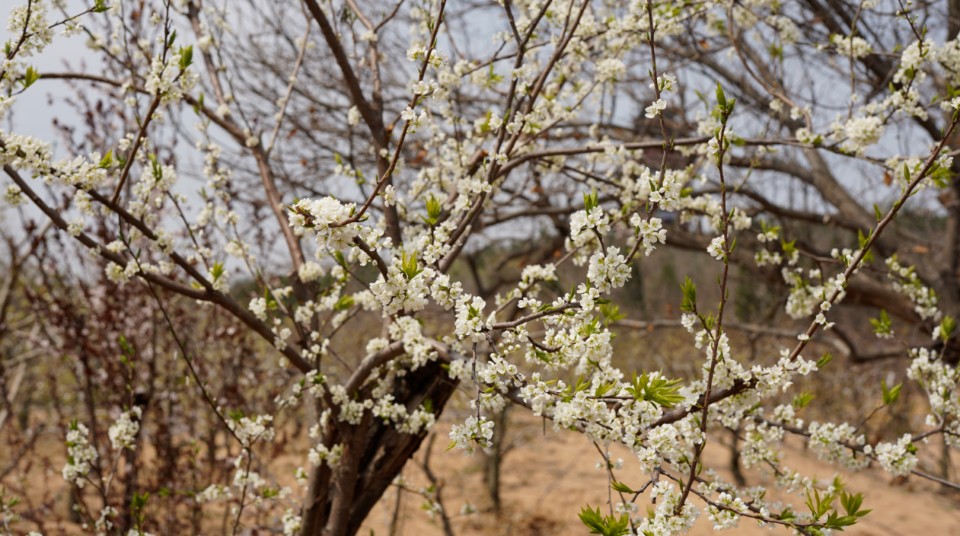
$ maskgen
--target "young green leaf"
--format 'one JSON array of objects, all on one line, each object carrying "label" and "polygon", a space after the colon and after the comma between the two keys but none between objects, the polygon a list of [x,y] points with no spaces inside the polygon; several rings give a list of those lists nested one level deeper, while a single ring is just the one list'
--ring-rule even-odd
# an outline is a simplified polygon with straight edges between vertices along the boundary
[{"label": "young green leaf", "polygon": [[681,286],[682,293],[681,310],[685,312],[696,312],[696,286],[689,277],[686,277],[684,282]]},{"label": "young green leaf", "polygon": [[603,515],[598,506],[595,510],[587,506],[582,508],[578,516],[585,526],[590,529],[590,534],[598,534],[602,536],[624,536],[630,532],[629,523],[629,518],[625,513],[618,516],[610,515]]},{"label": "young green leaf", "polygon": [[28,88],[40,78],[38,71],[31,66],[26,69],[24,76],[22,80],[23,89]]},{"label": "young green leaf", "polygon": [[180,54],[179,67],[181,71],[185,71],[192,63],[193,55],[193,50],[192,45],[184,47],[181,47],[179,53]]},{"label": "young green leaf", "polygon": [[902,382],[892,387],[888,387],[885,380],[881,379],[881,383],[883,402],[884,405],[890,405],[894,403],[898,399],[902,385]]}]

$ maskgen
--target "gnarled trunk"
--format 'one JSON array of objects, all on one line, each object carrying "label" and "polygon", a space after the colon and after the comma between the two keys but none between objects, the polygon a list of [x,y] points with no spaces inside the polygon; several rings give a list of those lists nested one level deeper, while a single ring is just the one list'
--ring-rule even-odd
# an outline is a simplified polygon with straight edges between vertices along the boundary
[{"label": "gnarled trunk", "polygon": [[[362,421],[356,425],[341,423],[330,431],[332,440],[327,445],[343,444],[344,450],[338,465],[333,471],[325,463],[317,467],[312,475],[303,517],[302,536],[351,536],[357,533],[364,519],[403,468],[405,464],[416,452],[427,435],[426,429],[417,434],[402,433],[367,413]],[[439,415],[457,386],[457,382],[449,377],[439,361],[434,361],[395,380],[393,394],[396,401],[412,410],[428,402],[435,415]]]}]

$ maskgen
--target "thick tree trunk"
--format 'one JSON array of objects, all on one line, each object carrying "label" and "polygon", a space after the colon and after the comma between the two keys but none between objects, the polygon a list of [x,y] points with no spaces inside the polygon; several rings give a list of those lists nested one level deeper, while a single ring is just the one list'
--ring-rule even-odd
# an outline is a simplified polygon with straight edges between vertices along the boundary
[{"label": "thick tree trunk", "polygon": [[[333,430],[331,445],[341,443],[345,446],[338,468],[331,470],[325,463],[315,469],[312,475],[303,517],[302,536],[351,536],[357,533],[364,519],[419,447],[427,435],[426,431],[414,435],[401,432],[368,415],[359,425],[346,425],[341,422],[339,430]],[[450,379],[440,362],[434,361],[396,380],[393,393],[397,402],[405,404],[411,411],[428,402],[438,416],[457,386],[456,382]]]}]

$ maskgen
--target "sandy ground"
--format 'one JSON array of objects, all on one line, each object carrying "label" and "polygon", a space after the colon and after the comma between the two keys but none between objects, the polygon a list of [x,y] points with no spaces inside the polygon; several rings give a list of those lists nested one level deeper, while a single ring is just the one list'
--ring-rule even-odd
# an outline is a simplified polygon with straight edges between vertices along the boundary
[{"label": "sandy ground", "polygon": [[[588,532],[576,516],[584,505],[607,507],[607,476],[595,466],[600,457],[593,444],[573,433],[541,432],[539,422],[521,422],[528,439],[505,457],[502,493],[504,509],[499,519],[490,512],[483,485],[480,456],[468,457],[458,450],[445,452],[448,441],[442,432],[432,447],[430,466],[442,487],[443,502],[451,514],[455,535],[584,535]],[[960,535],[960,497],[941,493],[936,485],[914,478],[897,482],[876,469],[853,474],[840,473],[849,490],[864,493],[864,507],[874,510],[844,534],[868,536],[903,535],[939,536]],[[431,520],[423,509],[424,498],[406,491],[401,498],[401,520],[395,533],[399,536],[430,536],[444,534],[439,521]],[[797,445],[787,445],[783,452],[787,465],[824,482],[838,474],[836,469],[820,461]],[[392,489],[383,498],[368,520],[360,534],[388,535],[398,492]],[[742,535],[789,534],[789,530],[760,527],[755,521],[743,519],[738,528],[726,533]],[[631,466],[629,453],[614,453],[627,461],[616,477],[628,484],[641,484],[643,477],[636,466]],[[726,467],[728,450],[720,445],[705,451],[706,467]],[[424,471],[418,466],[409,463],[404,473],[408,487],[426,486]],[[701,535],[714,533],[712,525],[704,514],[690,534]],[[749,484],[770,483],[761,474],[748,471]],[[479,512],[465,516],[458,513],[465,501],[473,504]],[[786,497],[800,510],[805,509],[802,498]],[[640,506],[642,511],[649,504],[648,500]],[[422,450],[416,460],[424,459]],[[731,475],[720,471],[726,479]]]},{"label": "sandy ground", "polygon": [[[588,534],[576,515],[585,504],[606,510],[608,482],[605,472],[596,467],[600,457],[593,444],[574,433],[556,432],[531,416],[518,413],[511,423],[511,434],[515,447],[505,457],[502,486],[503,510],[499,517],[492,514],[482,480],[482,457],[468,457],[458,450],[447,451],[449,423],[438,425],[430,456],[430,467],[440,486],[444,505],[451,514],[455,536],[547,535],[558,536]],[[914,478],[905,481],[895,480],[875,469],[853,474],[840,473],[849,490],[865,494],[864,507],[874,510],[856,526],[843,533],[866,536],[907,535],[934,536],[960,535],[960,494],[944,494],[936,484]],[[376,507],[359,533],[365,536],[389,536],[399,492],[401,508],[393,535],[398,536],[442,536],[444,532],[438,520],[431,518],[422,507],[427,501],[415,492],[390,488]],[[788,466],[824,482],[838,474],[835,468],[817,460],[798,443],[788,443],[782,452]],[[624,467],[615,472],[617,479],[636,487],[647,480],[626,450],[613,450],[613,456],[625,459]],[[422,467],[425,446],[404,470],[405,488],[416,490],[430,485]],[[726,468],[729,451],[714,439],[704,455],[706,467]],[[788,530],[763,528],[744,518],[738,528],[726,533],[739,535],[790,534]],[[59,475],[51,472],[30,491],[41,495],[45,489],[57,494],[65,488]],[[283,455],[272,468],[276,476],[292,474],[294,467],[303,463],[302,456]],[[77,526],[51,520],[50,534],[78,534]],[[698,535],[714,534],[712,526],[704,514],[690,534]],[[770,496],[791,502],[797,510],[804,510],[803,499],[796,496],[782,497],[772,490]],[[769,484],[769,479],[758,473],[746,471],[750,485]],[[59,467],[60,444],[52,440],[48,446],[54,466]],[[467,515],[458,514],[466,501],[475,506],[477,512]],[[218,524],[211,524],[210,534],[219,533]],[[641,512],[649,506],[649,500],[640,503]],[[209,511],[210,522],[220,517]],[[58,510],[65,510],[65,502],[59,501]],[[724,478],[730,479],[729,472],[719,471]]]}]

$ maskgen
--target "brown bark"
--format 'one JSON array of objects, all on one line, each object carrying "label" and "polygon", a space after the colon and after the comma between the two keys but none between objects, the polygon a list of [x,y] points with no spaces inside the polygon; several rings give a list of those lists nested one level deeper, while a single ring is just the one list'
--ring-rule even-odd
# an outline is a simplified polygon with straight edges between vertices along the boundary
[{"label": "brown bark", "polygon": [[[356,426],[342,424],[331,435],[331,444],[344,443],[344,453],[339,467],[333,472],[325,464],[315,468],[311,480],[301,534],[305,536],[351,536],[357,533],[362,522],[427,436],[426,429],[417,434],[407,434],[397,431],[393,425],[375,420],[366,420]],[[458,384],[450,379],[440,362],[434,361],[396,380],[393,392],[397,402],[412,410],[428,402],[435,415],[439,415]],[[362,392],[361,397],[368,398],[371,394]]]}]

